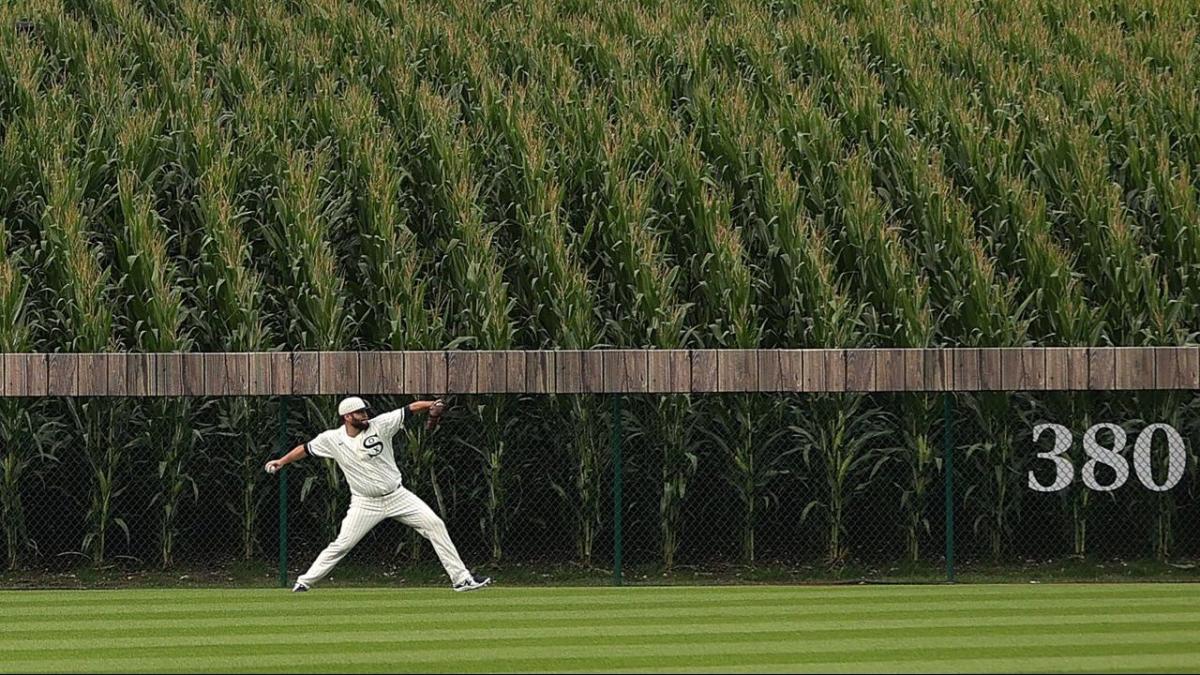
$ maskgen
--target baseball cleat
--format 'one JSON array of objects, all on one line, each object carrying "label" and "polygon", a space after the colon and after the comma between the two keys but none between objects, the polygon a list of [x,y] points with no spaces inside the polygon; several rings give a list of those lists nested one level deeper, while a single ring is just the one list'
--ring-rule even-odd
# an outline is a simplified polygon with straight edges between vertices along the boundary
[{"label": "baseball cleat", "polygon": [[309,587],[297,581],[292,590],[292,592],[305,592],[309,590]]},{"label": "baseball cleat", "polygon": [[464,592],[477,590],[489,585],[492,581],[490,577],[476,578],[473,574],[467,578],[453,585],[452,588],[455,592]]}]

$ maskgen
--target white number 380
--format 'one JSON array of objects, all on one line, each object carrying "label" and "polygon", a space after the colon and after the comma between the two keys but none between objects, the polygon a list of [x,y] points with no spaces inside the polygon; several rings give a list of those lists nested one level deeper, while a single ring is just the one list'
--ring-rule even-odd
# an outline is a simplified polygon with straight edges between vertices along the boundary
[{"label": "white number 380", "polygon": [[[1183,438],[1172,426],[1161,423],[1149,425],[1140,432],[1134,444],[1133,463],[1137,478],[1149,490],[1160,492],[1171,490],[1182,479],[1187,459]],[[1083,448],[1088,458],[1081,471],[1083,481],[1088,488],[1098,491],[1113,491],[1125,484],[1129,476],[1129,461],[1121,454],[1126,446],[1127,434],[1121,426],[1109,423],[1100,423],[1089,428],[1084,434]],[[1035,426],[1033,430],[1034,443],[1047,430],[1054,432],[1054,447],[1050,452],[1038,452],[1036,457],[1053,461],[1056,466],[1055,481],[1049,485],[1042,484],[1031,469],[1028,473],[1028,488],[1041,492],[1054,492],[1064,489],[1074,480],[1075,468],[1068,457],[1063,456],[1071,447],[1073,440],[1072,432],[1060,424],[1044,423]],[[1163,483],[1156,483],[1151,464],[1151,444],[1155,433],[1161,431],[1167,436],[1167,474]],[[1096,479],[1096,464],[1102,464],[1110,468],[1115,476],[1109,483],[1103,484]],[[1113,448],[1103,447],[1096,439],[1099,430],[1107,430],[1112,434]]]}]

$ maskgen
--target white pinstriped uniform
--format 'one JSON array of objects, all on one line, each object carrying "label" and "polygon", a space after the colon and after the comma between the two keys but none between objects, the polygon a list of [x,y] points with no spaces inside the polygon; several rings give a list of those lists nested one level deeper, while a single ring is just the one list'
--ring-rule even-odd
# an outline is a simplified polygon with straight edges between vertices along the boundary
[{"label": "white pinstriped uniform", "polygon": [[352,438],[347,434],[344,426],[323,432],[304,446],[308,454],[335,460],[348,482],[351,493],[351,502],[336,539],[323,550],[306,573],[298,578],[298,583],[311,587],[325,577],[372,528],[386,518],[393,518],[415,529],[431,542],[452,584],[471,577],[449,536],[444,523],[422,499],[402,486],[400,472],[395,462],[392,440],[395,434],[404,427],[407,409],[401,408],[370,419],[368,428]]}]

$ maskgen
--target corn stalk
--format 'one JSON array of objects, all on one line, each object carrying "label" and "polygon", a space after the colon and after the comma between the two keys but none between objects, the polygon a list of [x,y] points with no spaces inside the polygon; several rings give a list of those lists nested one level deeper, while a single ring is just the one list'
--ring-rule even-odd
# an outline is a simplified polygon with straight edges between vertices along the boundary
[{"label": "corn stalk", "polygon": [[[22,503],[22,492],[35,479],[41,479],[41,470],[56,462],[56,446],[51,442],[56,426],[50,421],[36,421],[34,416],[43,417],[37,405],[13,398],[0,400],[0,524],[4,531],[7,568],[14,571],[23,567],[30,552],[37,553],[36,542],[30,538],[26,524],[26,513]],[[24,273],[20,253],[9,253],[10,242],[7,224],[0,218],[0,353],[18,353],[30,350],[37,325],[30,322],[26,304],[29,282]]]},{"label": "corn stalk", "polygon": [[[436,208],[441,252],[440,273],[453,282],[454,327],[463,342],[482,349],[508,349],[514,344],[515,327],[510,317],[514,303],[504,280],[499,247],[495,241],[497,225],[486,220],[482,207],[483,182],[475,172],[469,129],[460,125],[451,102],[424,88],[418,92],[418,120],[426,134],[425,159],[415,173],[416,180],[431,197]],[[505,469],[510,442],[509,398],[491,395],[474,407],[481,420],[481,442],[462,441],[482,459],[485,497],[485,513],[480,525],[490,543],[493,560],[500,560],[503,554],[503,542],[507,533],[510,507],[507,490],[508,473]]]},{"label": "corn stalk", "polygon": [[[678,298],[682,268],[669,257],[651,205],[659,175],[634,172],[631,159],[635,143],[618,128],[611,130],[604,147],[606,162],[604,196],[597,214],[604,267],[610,275],[614,303],[626,307],[626,319],[613,327],[619,344],[666,349],[683,348],[686,307]],[[672,395],[651,398],[641,415],[626,411],[627,440],[645,439],[651,447],[658,448],[661,458],[661,486],[659,516],[663,567],[672,569],[682,536],[683,510],[691,477],[695,475],[699,459],[691,443],[695,427],[688,423],[693,410],[688,396]]]}]

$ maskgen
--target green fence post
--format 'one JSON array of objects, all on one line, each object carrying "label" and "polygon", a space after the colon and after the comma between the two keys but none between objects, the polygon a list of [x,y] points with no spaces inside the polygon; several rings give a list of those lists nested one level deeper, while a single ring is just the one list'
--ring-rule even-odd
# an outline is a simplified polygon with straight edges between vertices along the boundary
[{"label": "green fence post", "polygon": [[945,550],[947,582],[955,583],[954,550],[953,459],[953,417],[952,394],[947,391],[944,396],[943,447],[944,452],[945,492]]},{"label": "green fence post", "polygon": [[[288,582],[287,562],[288,554],[287,542],[288,538],[288,471],[285,467],[279,471],[278,485],[279,495],[279,560],[278,567],[280,588],[287,588]],[[287,444],[288,440],[287,428],[288,404],[288,397],[282,397],[280,402],[277,434],[278,436],[279,458],[288,452]]]},{"label": "green fence post", "polygon": [[613,514],[614,532],[613,549],[614,553],[613,572],[613,584],[619,586],[623,584],[622,553],[623,525],[622,520],[622,501],[623,479],[621,438],[621,397],[613,394],[611,403],[612,425],[612,437],[611,441],[613,473]]}]

